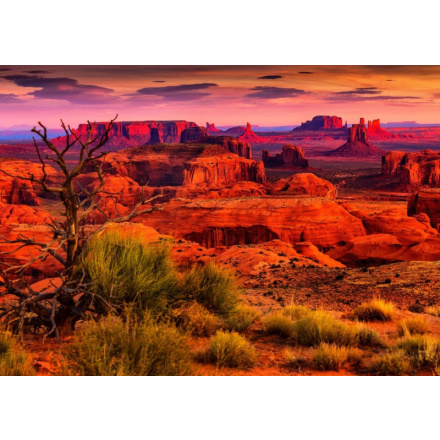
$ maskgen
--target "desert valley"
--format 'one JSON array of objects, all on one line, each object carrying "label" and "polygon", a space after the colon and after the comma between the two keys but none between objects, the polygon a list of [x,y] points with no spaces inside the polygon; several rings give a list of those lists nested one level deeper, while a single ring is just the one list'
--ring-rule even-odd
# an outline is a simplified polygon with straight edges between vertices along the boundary
[{"label": "desert valley", "polygon": [[[71,180],[78,197],[79,212],[87,212],[81,224],[83,231],[98,231],[99,236],[118,234],[124,239],[135,239],[147,246],[167,246],[173,268],[179,275],[214,267],[234,277],[240,294],[240,311],[227,315],[206,299],[172,306],[171,319],[187,336],[192,374],[275,375],[438,374],[440,323],[440,126],[382,126],[379,119],[348,124],[339,116],[317,116],[289,130],[260,130],[250,124],[220,129],[212,122],[203,127],[188,121],[121,121],[83,124],[72,130],[32,140],[1,133],[0,158],[0,257],[4,267],[24,267],[20,277],[33,295],[56,291],[62,281],[63,265],[55,255],[54,222],[63,223],[64,207],[45,187],[61,186],[65,175],[57,162],[43,159],[57,156],[71,142],[65,153],[66,166],[73,169],[82,153],[81,142],[91,149],[98,138],[107,135],[100,154]],[[54,332],[37,321],[24,322],[23,344],[36,375],[64,374],[70,362],[63,353],[75,337],[75,326],[64,321]],[[223,362],[213,355],[213,339],[235,335],[250,346],[252,360]],[[11,305],[16,301],[8,288],[1,299],[2,316],[11,317]],[[93,209],[79,202],[92,193],[94,197]],[[131,215],[141,205],[144,214]],[[325,334],[329,325],[337,335]],[[44,258],[34,258],[44,249]]]}]

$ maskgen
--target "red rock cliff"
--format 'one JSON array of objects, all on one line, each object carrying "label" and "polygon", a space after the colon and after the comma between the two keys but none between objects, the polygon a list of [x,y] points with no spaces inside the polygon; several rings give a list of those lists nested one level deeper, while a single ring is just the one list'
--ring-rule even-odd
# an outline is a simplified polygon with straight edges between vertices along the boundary
[{"label": "red rock cliff", "polygon": [[335,116],[316,116],[311,120],[302,123],[300,127],[297,127],[293,130],[309,130],[313,131],[320,130],[330,130],[339,129],[343,128],[342,118]]},{"label": "red rock cliff", "polygon": [[263,150],[262,157],[263,162],[267,166],[281,166],[286,165],[303,168],[308,168],[309,164],[308,159],[305,158],[305,154],[303,149],[297,146],[289,144],[283,146],[281,154],[277,154],[273,157],[267,150]]}]

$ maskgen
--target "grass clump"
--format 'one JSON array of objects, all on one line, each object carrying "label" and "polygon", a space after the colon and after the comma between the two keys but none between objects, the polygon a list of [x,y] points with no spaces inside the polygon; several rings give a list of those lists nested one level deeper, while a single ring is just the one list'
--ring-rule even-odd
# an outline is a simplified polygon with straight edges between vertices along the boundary
[{"label": "grass clump", "polygon": [[358,344],[362,346],[369,346],[385,348],[386,344],[384,340],[380,337],[377,331],[367,327],[359,322],[355,327],[356,336]]},{"label": "grass clump", "polygon": [[424,334],[430,332],[430,327],[427,321],[422,317],[418,316],[418,317],[411,318],[400,321],[397,326],[398,333],[400,336],[420,334]]},{"label": "grass clump", "polygon": [[312,358],[313,362],[318,369],[326,371],[330,370],[339,371],[346,363],[351,362],[360,363],[361,355],[359,350],[343,346],[339,346],[335,344],[321,343],[315,351]]},{"label": "grass clump", "polygon": [[187,303],[173,311],[173,315],[176,321],[177,325],[189,332],[194,336],[212,336],[218,328],[222,326],[222,321],[216,316],[211,313],[204,307],[196,302]]},{"label": "grass clump", "polygon": [[423,367],[430,367],[437,368],[440,363],[440,340],[428,335],[421,335],[418,334],[414,335],[408,335],[399,342],[398,347],[403,350],[405,354],[409,356],[413,365],[420,368]]},{"label": "grass clump", "polygon": [[355,345],[357,341],[357,338],[355,329],[342,322],[339,322],[330,315],[322,311],[316,311],[297,321],[294,326],[294,332],[299,344],[307,346],[317,346],[322,343],[336,344],[340,346],[348,346]]},{"label": "grass clump", "polygon": [[36,374],[29,356],[22,348],[15,337],[9,332],[3,329],[0,329],[0,376],[31,376]]},{"label": "grass clump", "polygon": [[121,317],[109,316],[97,321],[88,321],[77,329],[73,342],[66,348],[66,357],[69,362],[67,368],[68,374],[90,376],[178,376],[191,374],[192,360],[186,337],[172,324],[155,320],[147,313],[141,318],[136,318],[133,313],[128,313],[125,322]]},{"label": "grass clump", "polygon": [[398,376],[410,374],[412,370],[411,365],[408,359],[403,350],[397,350],[381,356],[377,356],[373,359],[371,364],[369,368],[369,372],[374,375],[383,376]]},{"label": "grass clump", "polygon": [[374,299],[367,303],[363,303],[352,311],[352,314],[354,318],[360,321],[390,321],[393,319],[394,311],[394,304],[385,301],[380,299]]},{"label": "grass clump", "polygon": [[218,331],[214,337],[212,337],[206,350],[201,354],[201,359],[207,362],[215,363],[219,367],[228,367],[240,369],[247,369],[253,367],[257,360],[257,353],[254,347],[242,336],[234,332],[230,333],[228,332]]},{"label": "grass clump", "polygon": [[178,274],[171,260],[169,253],[169,246],[165,244],[146,245],[137,237],[121,235],[118,231],[112,231],[92,239],[88,245],[88,251],[81,263],[92,283],[92,291],[99,295],[112,304],[122,306],[128,303],[134,304],[140,310],[148,309],[159,312],[164,311],[172,300],[176,299],[178,291]]},{"label": "grass clump", "polygon": [[294,334],[294,322],[290,318],[285,316],[282,312],[278,312],[270,315],[266,318],[265,318],[263,322],[267,333],[272,334],[278,335],[284,338],[291,338]]},{"label": "grass clump", "polygon": [[247,330],[256,320],[260,319],[261,315],[259,311],[249,306],[242,304],[240,304],[233,310],[225,320],[225,322],[228,328],[233,331],[239,332]]},{"label": "grass clump", "polygon": [[306,307],[300,305],[294,304],[292,304],[287,306],[282,309],[282,314],[287,317],[294,321],[295,321],[304,317],[308,315],[313,312],[312,311]]},{"label": "grass clump", "polygon": [[290,367],[299,369],[307,364],[307,363],[306,359],[302,353],[297,354],[288,349],[286,349],[283,354],[287,364]]},{"label": "grass clump", "polygon": [[195,300],[213,313],[221,316],[226,317],[236,310],[240,300],[240,295],[236,277],[230,272],[211,263],[203,267],[195,266],[186,274],[184,281],[184,288],[185,296]]}]

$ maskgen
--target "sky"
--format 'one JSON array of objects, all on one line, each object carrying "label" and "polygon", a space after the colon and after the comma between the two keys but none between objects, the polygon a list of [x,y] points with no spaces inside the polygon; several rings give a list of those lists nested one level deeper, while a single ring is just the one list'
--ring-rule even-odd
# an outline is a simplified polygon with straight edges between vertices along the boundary
[{"label": "sky", "polygon": [[118,121],[141,120],[188,120],[204,126],[207,121],[220,126],[250,124],[265,126],[298,125],[316,115],[336,115],[351,124],[363,117],[367,120],[380,118],[382,122],[415,121],[422,123],[440,123],[440,66],[0,66],[0,129],[20,125],[35,125],[39,120],[50,127],[58,127],[60,118],[73,127],[86,121],[108,121],[118,113]]}]

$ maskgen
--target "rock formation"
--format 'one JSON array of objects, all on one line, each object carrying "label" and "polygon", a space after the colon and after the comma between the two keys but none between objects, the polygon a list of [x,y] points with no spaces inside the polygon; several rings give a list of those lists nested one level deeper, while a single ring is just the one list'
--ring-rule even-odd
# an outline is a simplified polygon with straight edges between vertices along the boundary
[{"label": "rock formation", "polygon": [[199,143],[214,145],[218,145],[222,147],[226,150],[237,155],[248,159],[252,159],[252,149],[250,145],[246,142],[238,139],[231,136],[208,136],[200,139]]},{"label": "rock formation", "polygon": [[309,120],[305,122],[301,123],[299,127],[294,128],[295,131],[300,130],[307,131],[330,130],[338,130],[343,128],[342,118],[335,116],[315,116],[311,121]]},{"label": "rock formation", "polygon": [[249,124],[248,122],[245,130],[243,134],[238,137],[239,141],[254,142],[262,141],[263,139],[257,135],[256,134],[256,133],[252,131],[250,122]]},{"label": "rock formation", "polygon": [[347,142],[345,144],[338,148],[325,153],[326,156],[339,157],[357,157],[361,158],[374,157],[378,157],[384,155],[384,151],[370,144],[368,141],[367,128],[362,117],[359,124],[353,124],[350,128],[348,132]]},{"label": "rock formation", "polygon": [[303,149],[297,146],[289,144],[283,146],[281,154],[277,154],[273,157],[267,150],[263,150],[262,155],[262,159],[265,165],[269,167],[278,166],[288,165],[294,167],[304,168],[308,168],[309,164],[308,159],[305,158],[305,154]]},{"label": "rock formation", "polygon": [[407,153],[395,151],[387,153],[382,159],[382,175],[395,176],[399,177],[401,184],[408,187],[417,188],[421,186],[426,186],[434,188],[440,187],[440,152],[429,150],[423,150],[416,153]]},{"label": "rock formation", "polygon": [[235,136],[237,137],[243,135],[246,129],[246,127],[244,126],[235,126],[237,127],[232,127],[226,130],[225,129],[225,134],[231,136]]},{"label": "rock formation", "polygon": [[195,127],[189,127],[182,131],[180,141],[181,143],[196,142],[200,141],[201,138],[208,135],[208,131],[205,129],[197,126]]},{"label": "rock formation", "polygon": [[257,244],[276,239],[291,243],[310,242],[321,250],[330,249],[338,244],[366,234],[362,221],[331,200],[323,198],[264,198],[214,200],[198,200],[194,201],[172,200],[161,210],[136,220],[156,229],[160,232],[196,242],[208,248],[220,246],[229,246],[243,244]]},{"label": "rock formation", "polygon": [[221,132],[222,131],[217,128],[216,128],[214,123],[210,124],[209,122],[206,122],[206,129],[209,135],[214,135]]},{"label": "rock formation", "polygon": [[308,195],[314,197],[336,198],[336,189],[333,184],[326,180],[322,179],[311,173],[299,173],[291,176],[286,179],[281,179],[270,187],[269,192],[270,194],[287,195]]},{"label": "rock formation", "polygon": [[185,163],[183,184],[212,185],[224,185],[228,183],[242,181],[250,181],[258,183],[265,183],[265,175],[263,163],[240,157],[234,154],[229,153],[227,154],[219,155],[212,157],[199,157]]},{"label": "rock formation", "polygon": [[370,120],[368,121],[367,130],[368,136],[373,139],[390,139],[398,137],[398,136],[387,131],[381,128],[380,121],[380,119],[376,119],[374,120]]},{"label": "rock formation", "polygon": [[409,216],[417,216],[421,214],[426,214],[430,221],[431,226],[436,229],[440,231],[440,189],[431,189],[419,191],[413,194],[408,201],[407,212]]},{"label": "rock formation", "polygon": [[[193,127],[199,127],[194,122],[180,121],[130,121],[128,122],[115,122],[113,127],[109,135],[109,140],[106,145],[106,150],[116,150],[153,143],[177,143],[181,142],[181,134],[185,129]],[[103,134],[106,126],[109,123],[103,122],[92,124],[94,136]],[[80,124],[74,132],[78,136],[85,139],[87,135],[88,124]],[[64,145],[65,141],[65,137],[53,138],[53,143],[58,146]]]}]

